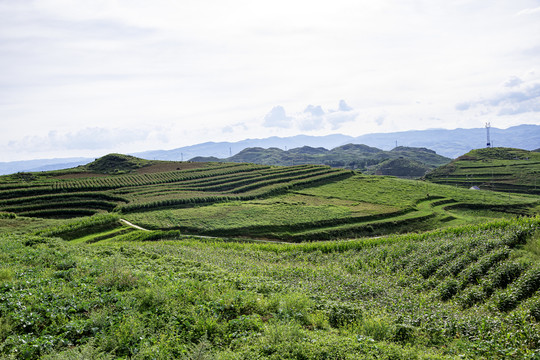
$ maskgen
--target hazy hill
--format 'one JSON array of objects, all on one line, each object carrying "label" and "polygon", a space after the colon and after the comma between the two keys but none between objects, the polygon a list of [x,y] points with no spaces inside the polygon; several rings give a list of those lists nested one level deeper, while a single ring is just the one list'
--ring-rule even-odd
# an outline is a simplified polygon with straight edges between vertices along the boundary
[{"label": "hazy hill", "polygon": [[[486,128],[474,128],[472,129],[457,129],[451,130],[439,129],[372,134],[367,134],[354,138],[354,142],[376,147],[386,150],[394,148],[396,144],[411,147],[425,147],[431,149],[444,156],[455,158],[471,150],[486,147]],[[492,127],[490,131],[492,146],[503,147],[520,148],[528,150],[532,150],[538,148],[540,141],[540,125],[520,125],[504,129],[500,129]]]},{"label": "hazy hill", "polygon": [[[354,137],[338,134],[323,136],[310,136],[302,135],[290,137],[273,137],[261,139],[249,139],[237,142],[210,142],[169,150],[148,151],[134,154],[133,155],[148,159],[171,160],[186,160],[198,156],[223,158],[238,154],[241,150],[251,147],[269,148],[273,147],[285,150],[307,146],[314,148],[320,147],[328,149],[351,143],[365,145],[388,151],[396,147],[396,140],[398,146],[428,148],[445,157],[455,158],[474,149],[486,147],[486,132],[485,128],[447,130],[443,129],[417,130],[399,132],[366,134],[358,137]],[[540,125],[520,125],[505,129],[491,128],[491,141],[494,146],[521,148],[528,150],[537,149],[540,143]]]},{"label": "hazy hill", "polygon": [[[267,165],[290,165],[317,164],[358,170],[370,173],[381,173],[403,177],[422,177],[426,172],[449,162],[450,159],[436,154],[434,151],[424,148],[399,147],[388,152],[374,147],[356,144],[347,144],[328,150],[321,147],[316,148],[307,146],[291,149],[286,151],[275,147],[266,149],[259,147],[246,148],[235,155],[224,159],[218,159],[214,157],[196,157],[190,161],[213,161],[242,163],[243,162]],[[379,169],[378,165],[385,162],[384,168]],[[391,163],[386,160],[397,160]],[[397,169],[393,172],[393,166]]]},{"label": "hazy hill", "polygon": [[[461,129],[449,130],[439,129],[370,134],[354,137],[338,134],[323,136],[311,136],[301,135],[290,137],[274,137],[259,139],[248,139],[236,142],[209,142],[168,150],[147,151],[131,154],[149,160],[166,160],[179,161],[199,157],[225,158],[237,154],[244,149],[251,147],[269,148],[273,147],[285,150],[307,146],[312,149],[322,148],[331,149],[349,143],[361,144],[389,151],[397,146],[428,148],[443,156],[455,158],[473,149],[485,147],[486,143],[486,135],[484,127],[473,129]],[[537,149],[540,143],[540,125],[521,125],[505,129],[491,128],[491,138],[494,145],[530,150]],[[69,159],[46,159],[26,161],[6,162],[0,163],[0,174],[8,174],[22,171],[45,171],[59,169],[64,169],[92,162],[94,158],[71,158]]]},{"label": "hazy hill", "polygon": [[540,153],[536,152],[510,148],[485,148],[471,151],[448,164],[437,169],[426,175],[426,179],[432,182],[470,187],[476,186],[482,189],[540,194],[540,182],[538,178],[540,171]]},{"label": "hazy hill", "polygon": [[289,137],[272,137],[260,139],[248,139],[236,142],[208,142],[179,148],[170,150],[162,150],[148,151],[132,154],[139,157],[148,159],[171,160],[175,161],[180,160],[186,160],[198,156],[224,158],[238,153],[246,148],[254,147],[269,148],[273,147],[286,150],[287,149],[305,146],[322,146],[326,148],[332,148],[351,141],[354,137],[338,134],[324,136],[313,136],[301,135]]}]

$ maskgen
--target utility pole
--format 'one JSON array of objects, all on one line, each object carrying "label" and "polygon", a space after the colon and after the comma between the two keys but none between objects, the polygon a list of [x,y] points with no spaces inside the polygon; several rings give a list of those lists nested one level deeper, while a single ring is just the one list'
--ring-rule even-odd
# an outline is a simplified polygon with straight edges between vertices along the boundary
[{"label": "utility pole", "polygon": [[485,126],[486,127],[487,139],[487,148],[490,148],[491,147],[490,134],[490,124],[488,121]]}]

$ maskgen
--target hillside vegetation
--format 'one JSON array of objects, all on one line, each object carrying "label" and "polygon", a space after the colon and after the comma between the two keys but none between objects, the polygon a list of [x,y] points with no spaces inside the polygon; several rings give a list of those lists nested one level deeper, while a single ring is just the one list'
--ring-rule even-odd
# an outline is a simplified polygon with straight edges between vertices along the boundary
[{"label": "hillside vegetation", "polygon": [[463,186],[476,186],[482,189],[520,193],[540,194],[540,153],[518,149],[506,148],[487,148],[474,150],[458,158],[426,175],[426,179],[432,182],[444,184]]},{"label": "hillside vegetation", "polygon": [[[438,155],[434,151],[424,148],[397,147],[390,151],[386,151],[376,148],[358,144],[347,144],[330,150],[320,147],[305,146],[284,151],[278,148],[270,148],[266,149],[258,147],[246,148],[234,156],[223,159],[218,159],[214,157],[196,157],[192,161],[245,162],[267,165],[282,165],[317,164],[362,171],[373,174],[381,171],[386,175],[390,175],[409,178],[421,177],[428,171],[448,163],[451,159]],[[388,160],[400,160],[393,169],[394,162]],[[378,166],[383,163],[385,164],[383,170]]]},{"label": "hillside vegetation", "polygon": [[[460,187],[385,176],[364,175],[354,171],[319,165],[274,166],[243,163],[150,162],[113,153],[87,166],[61,171],[0,176],[0,359],[470,359],[536,359],[540,354],[540,206],[538,195],[469,190]],[[302,149],[316,154],[320,149]]]},{"label": "hillside vegetation", "polygon": [[195,239],[171,232],[147,232],[138,230],[90,245],[58,239],[59,235],[70,238],[82,235],[81,230],[114,223],[118,219],[110,216],[100,216],[41,231],[39,235],[0,235],[0,357],[20,359],[106,359],[121,358],[144,359],[436,359],[476,358],[483,359],[534,359],[540,351],[540,219],[509,220],[430,233],[344,241],[292,244],[234,242],[222,239]]},{"label": "hillside vegetation", "polygon": [[[3,177],[0,183],[0,211],[18,216],[38,218],[72,218],[106,212],[120,214],[127,220],[153,230],[179,230],[185,233],[213,236],[250,237],[291,241],[318,240],[425,230],[446,226],[477,222],[485,219],[506,217],[513,214],[530,215],[537,211],[538,198],[489,192],[482,193],[445,186],[388,177],[366,176],[347,170],[318,165],[299,165],[282,167],[237,163],[149,163],[131,158],[113,155],[102,158],[82,169],[75,168],[60,175],[56,172],[32,174],[22,181],[11,176]],[[179,170],[150,172],[165,167]],[[133,173],[122,174],[130,168]]]}]

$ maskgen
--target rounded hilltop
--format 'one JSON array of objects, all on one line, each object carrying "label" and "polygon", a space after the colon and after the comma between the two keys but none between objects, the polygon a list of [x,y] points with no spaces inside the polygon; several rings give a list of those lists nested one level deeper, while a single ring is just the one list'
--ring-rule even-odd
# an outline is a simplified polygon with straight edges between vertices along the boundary
[{"label": "rounded hilltop", "polygon": [[143,159],[132,156],[115,153],[112,153],[99,158],[85,166],[87,170],[98,173],[112,174],[125,173],[153,164],[153,161]]}]

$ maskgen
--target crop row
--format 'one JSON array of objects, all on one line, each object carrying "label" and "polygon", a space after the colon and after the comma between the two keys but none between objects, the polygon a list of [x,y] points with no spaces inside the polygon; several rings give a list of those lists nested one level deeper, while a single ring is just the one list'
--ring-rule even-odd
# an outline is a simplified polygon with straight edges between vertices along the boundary
[{"label": "crop row", "polygon": [[278,168],[266,168],[261,169],[257,168],[253,171],[249,173],[240,173],[223,175],[202,179],[188,180],[166,186],[167,185],[151,185],[143,187],[139,187],[135,190],[130,189],[120,190],[116,192],[121,192],[132,196],[145,197],[155,194],[160,194],[184,191],[215,191],[217,192],[231,189],[239,184],[249,184],[255,179],[260,180],[263,176],[268,177],[277,177],[297,171],[309,171],[308,168],[313,168],[313,166],[294,166],[296,167]]},{"label": "crop row", "polygon": [[307,166],[299,166],[280,168],[272,168],[264,169],[260,170],[258,169],[249,174],[242,174],[239,176],[219,176],[201,181],[194,180],[182,182],[182,185],[188,187],[194,187],[199,188],[225,184],[229,183],[234,182],[235,178],[239,178],[239,181],[246,180],[256,177],[278,177],[296,172],[305,171],[309,171],[315,166]]},{"label": "crop row", "polygon": [[234,166],[228,166],[203,170],[199,169],[167,172],[151,174],[131,175],[115,176],[77,180],[55,182],[53,186],[55,190],[103,190],[137,186],[172,183],[188,180],[200,179],[222,175],[253,171],[256,167],[252,165],[236,165]]},{"label": "crop row", "polygon": [[346,224],[294,233],[290,234],[286,233],[277,236],[283,239],[294,242],[313,241],[329,240],[339,238],[343,239],[367,236],[373,236],[383,234],[406,232],[410,230],[411,225],[424,222],[436,216],[435,214],[419,212],[420,213],[411,213],[393,218],[371,221],[364,223],[358,223]]},{"label": "crop row", "polygon": [[116,202],[127,202],[127,200],[122,197],[101,192],[87,192],[65,193],[61,192],[52,194],[40,195],[29,197],[22,197],[5,200],[0,200],[0,207],[5,206],[21,204],[28,205],[32,204],[47,203],[53,201],[70,201],[86,199],[93,200],[102,200]]},{"label": "crop row", "polygon": [[27,211],[21,212],[17,215],[28,217],[49,218],[73,218],[78,217],[91,216],[97,213],[99,211],[95,210],[86,208],[63,208],[61,209],[43,209],[31,211]]},{"label": "crop row", "polygon": [[265,175],[261,174],[255,177],[243,178],[239,180],[228,182],[224,181],[219,184],[211,186],[204,186],[206,185],[199,186],[195,185],[188,189],[199,191],[223,192],[228,191],[235,193],[242,193],[258,187],[270,185],[276,183],[293,180],[295,179],[306,178],[333,171],[332,169],[324,168],[315,168],[313,169],[309,168],[300,170],[292,169],[287,172],[282,172]]},{"label": "crop row", "polygon": [[18,213],[23,213],[31,211],[43,210],[48,209],[58,209],[81,208],[93,209],[110,210],[114,209],[117,205],[117,203],[103,200],[71,200],[69,201],[58,201],[60,202],[51,201],[44,203],[38,204],[24,205],[20,205],[4,207],[0,208],[0,211],[4,211]]},{"label": "crop row", "polygon": [[268,183],[252,188],[250,192],[238,195],[223,195],[201,196],[182,198],[165,199],[152,202],[142,203],[132,203],[116,207],[120,212],[132,212],[144,210],[183,205],[191,206],[198,204],[206,204],[220,202],[250,200],[280,193],[294,187],[300,187],[308,185],[314,185],[323,182],[330,181],[350,176],[352,174],[348,171],[342,170],[333,170],[335,171],[313,174],[313,176],[307,177],[288,179],[290,181],[268,184]]},{"label": "crop row", "polygon": [[322,168],[314,171],[310,171],[301,175],[297,175],[292,172],[291,176],[274,178],[272,179],[259,181],[238,187],[229,192],[236,193],[244,193],[255,189],[285,182],[293,182],[299,180],[314,178],[320,175],[323,175],[331,173],[339,173],[343,171],[330,168]]},{"label": "crop row", "polygon": [[[228,236],[238,236],[245,235],[254,236],[261,235],[267,237],[274,237],[286,240],[294,236],[292,232],[306,231],[312,229],[319,228],[327,228],[323,231],[328,231],[328,228],[337,228],[342,225],[351,224],[356,224],[362,227],[367,222],[384,219],[388,219],[409,213],[414,210],[411,208],[408,208],[392,212],[361,216],[353,216],[341,218],[336,218],[321,220],[298,222],[290,224],[280,225],[270,224],[272,225],[254,225],[238,226],[233,228],[219,229],[203,231],[199,228],[193,227],[180,226],[177,228],[186,233],[194,233],[219,237]],[[316,240],[316,235],[311,238]]]},{"label": "crop row", "polygon": [[36,233],[36,235],[51,237],[59,236],[67,240],[73,239],[85,234],[90,231],[94,233],[98,231],[98,229],[110,229],[118,226],[119,216],[115,214],[100,214],[94,216],[47,229],[42,230]]}]

